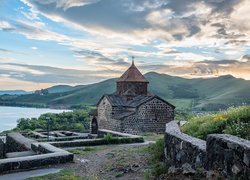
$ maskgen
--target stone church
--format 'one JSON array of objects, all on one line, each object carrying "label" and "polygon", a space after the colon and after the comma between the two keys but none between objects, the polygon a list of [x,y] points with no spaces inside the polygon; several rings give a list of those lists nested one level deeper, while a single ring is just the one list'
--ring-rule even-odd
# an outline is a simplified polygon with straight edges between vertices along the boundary
[{"label": "stone church", "polygon": [[89,113],[91,124],[90,122],[91,133],[96,134],[99,129],[104,129],[132,134],[136,134],[146,132],[164,132],[166,123],[174,119],[174,112],[175,106],[164,100],[158,96],[152,94],[148,92],[148,86],[149,82],[147,80],[136,67],[133,61],[131,66],[128,69],[116,82],[116,91],[112,94],[107,94],[103,95],[97,104],[97,108]]}]

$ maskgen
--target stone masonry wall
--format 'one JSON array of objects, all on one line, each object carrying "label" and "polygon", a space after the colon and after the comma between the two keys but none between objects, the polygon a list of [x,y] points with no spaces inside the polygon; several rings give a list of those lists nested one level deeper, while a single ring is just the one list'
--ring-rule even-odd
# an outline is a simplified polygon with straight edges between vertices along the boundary
[{"label": "stone masonry wall", "polygon": [[112,118],[112,107],[110,103],[109,102],[106,97],[100,102],[100,103],[98,107],[98,128],[101,129],[107,129],[115,131],[121,131],[121,121],[117,120]]},{"label": "stone masonry wall", "polygon": [[4,147],[4,143],[0,138],[0,159],[4,158],[5,154],[5,153],[4,150],[5,152]]},{"label": "stone masonry wall", "polygon": [[12,158],[10,158],[0,159],[0,177],[2,173],[9,173],[16,172],[24,170],[29,170],[37,168],[44,166],[48,166],[50,165],[64,163],[73,161],[74,156],[73,154],[61,149],[55,147],[47,143],[40,143],[26,138],[19,133],[9,133],[7,136],[6,147],[9,151],[14,152],[26,150],[34,151],[37,155],[23,156]]},{"label": "stone masonry wall", "polygon": [[6,153],[13,152],[27,151],[31,149],[31,144],[37,142],[34,140],[28,139],[23,136],[22,134],[18,133],[8,133],[6,137]]},{"label": "stone masonry wall", "polygon": [[165,155],[167,164],[171,166],[180,167],[185,163],[189,163],[193,168],[206,167],[206,142],[202,140],[193,137],[185,134],[181,132],[179,128],[178,121],[171,121],[166,125],[165,140]]},{"label": "stone masonry wall", "polygon": [[204,141],[190,136],[181,132],[179,128],[179,121],[173,121],[167,124],[166,123],[165,140],[165,153],[166,163],[171,166],[180,167],[187,163],[194,168],[202,167],[208,170],[216,170],[222,172],[226,178],[233,179],[249,179],[250,175],[250,141],[230,135],[224,134],[213,134],[208,136],[207,141]]},{"label": "stone masonry wall", "polygon": [[233,177],[237,179],[245,179],[249,178],[250,180],[250,141],[230,135],[224,134],[213,134],[208,136],[207,141],[207,148],[208,168],[211,169],[223,169],[223,173],[230,177]]},{"label": "stone masonry wall", "polygon": [[122,125],[123,132],[129,133],[136,134],[144,132],[162,132],[162,134],[165,130],[165,124],[170,121],[174,120],[174,108],[169,105],[163,101],[157,98],[155,98],[138,107],[138,109],[135,115],[131,116],[128,117],[123,120]]}]

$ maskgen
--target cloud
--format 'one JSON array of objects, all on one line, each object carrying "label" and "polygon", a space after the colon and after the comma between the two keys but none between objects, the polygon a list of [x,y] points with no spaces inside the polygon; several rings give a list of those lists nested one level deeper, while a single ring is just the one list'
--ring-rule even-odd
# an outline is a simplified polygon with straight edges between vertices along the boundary
[{"label": "cloud", "polygon": [[[231,73],[235,76],[249,78],[249,54],[250,41],[250,0],[185,0],[110,0],[43,0],[20,0],[30,8],[21,8],[22,18],[0,20],[0,30],[7,32],[21,34],[28,39],[44,41],[53,41],[68,47],[76,61],[84,61],[87,70],[82,71],[44,66],[37,66],[14,64],[5,65],[5,69],[2,68],[2,73],[18,80],[43,83],[81,83],[85,84],[102,80],[107,78],[119,76],[129,65],[131,60],[127,57],[134,55],[138,57],[137,64],[145,72],[152,70],[186,77],[215,76]],[[65,25],[68,30],[75,29],[79,36],[65,32]],[[9,52],[2,48],[1,52],[5,53]],[[62,29],[58,30],[57,24]]]},{"label": "cloud", "polygon": [[10,53],[14,51],[12,51],[7,49],[1,48],[0,49],[1,52]]},{"label": "cloud", "polygon": [[57,33],[47,30],[44,24],[40,22],[36,21],[32,22],[22,20],[18,20],[14,21],[10,20],[11,21],[0,21],[0,29],[4,30],[2,31],[13,32],[24,35],[25,37],[29,39],[42,40],[48,41],[53,40],[59,42],[63,42],[69,39],[67,36]]},{"label": "cloud", "polygon": [[44,0],[39,3],[46,5],[47,4],[56,4],[54,5],[58,8],[64,8],[62,9],[67,10],[68,8],[75,7],[84,6],[86,5],[95,3],[99,1],[100,0],[59,0],[61,1],[55,0]]},{"label": "cloud", "polygon": [[122,72],[118,71],[112,70],[86,70],[66,69],[47,66],[43,66],[29,65],[13,63],[1,63],[0,70],[0,75],[8,76],[8,78],[16,79],[17,80],[30,82],[37,83],[52,83],[59,84],[57,83],[66,84],[87,84],[100,81],[109,78],[114,77]]},{"label": "cloud", "polygon": [[30,48],[33,50],[37,50],[38,48],[34,46]]},{"label": "cloud", "polygon": [[[196,61],[198,62],[190,61],[184,61],[186,62],[178,61],[173,61],[164,65],[153,65],[141,66],[144,70],[149,71],[155,71],[172,75],[191,78],[196,78],[200,77],[205,78],[212,77],[216,77],[224,75],[230,74],[236,77],[250,80],[250,62],[249,60],[245,61],[239,60],[223,60],[213,61],[209,60],[211,61]],[[244,59],[250,55],[245,55]]]},{"label": "cloud", "polygon": [[[113,78],[118,77],[129,67],[128,63],[121,61],[117,61],[110,64],[109,68],[102,70],[95,69],[91,70],[66,69],[54,67],[22,64],[12,63],[0,63],[0,76],[18,81],[25,81],[25,82],[42,84],[46,87],[47,84],[88,84],[101,81],[109,78]],[[171,75],[191,78],[198,77],[215,77],[223,75],[231,74],[236,77],[243,77],[250,80],[250,61],[249,55],[245,55],[239,60],[200,61],[195,62],[193,61],[183,61],[179,60],[171,61],[165,64],[160,64],[154,63],[148,64],[140,63],[136,63],[139,69],[144,73],[151,71],[154,71]],[[111,68],[116,66],[122,68],[118,71],[117,68]]]},{"label": "cloud", "polygon": [[[249,13],[246,7],[250,8],[247,0],[209,0],[203,1],[191,0],[187,1],[177,0],[162,1],[156,0],[141,0],[137,1],[129,0],[125,0],[73,1],[64,1],[48,0],[44,1],[32,0],[23,0],[23,2],[27,3],[35,10],[41,13],[52,20],[58,21],[66,23],[71,23],[82,28],[88,32],[101,34],[107,36],[132,36],[140,38],[144,35],[144,40],[146,39],[149,31],[153,32],[150,36],[159,37],[164,39],[173,41],[175,40],[180,41],[186,38],[194,36],[206,36],[206,31],[204,28],[207,26],[213,26],[213,36],[219,35],[218,38],[225,39],[230,38],[237,39],[239,35],[242,36],[248,36],[245,32],[249,31],[250,28],[249,23],[242,23],[244,24],[243,33],[240,33],[242,29],[234,26],[237,20],[239,20],[242,13]],[[140,31],[141,36],[137,36]]]}]

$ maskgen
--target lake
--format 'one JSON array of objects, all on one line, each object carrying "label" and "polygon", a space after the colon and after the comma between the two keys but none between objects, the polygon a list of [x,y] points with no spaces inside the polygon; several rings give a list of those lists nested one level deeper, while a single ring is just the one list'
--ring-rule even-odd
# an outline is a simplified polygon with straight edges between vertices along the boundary
[{"label": "lake", "polygon": [[17,122],[16,121],[21,118],[27,118],[38,117],[42,114],[47,113],[60,113],[64,111],[70,111],[68,110],[58,110],[54,109],[36,108],[17,107],[12,107],[0,106],[0,132],[4,131],[5,130],[9,130],[16,127]]}]

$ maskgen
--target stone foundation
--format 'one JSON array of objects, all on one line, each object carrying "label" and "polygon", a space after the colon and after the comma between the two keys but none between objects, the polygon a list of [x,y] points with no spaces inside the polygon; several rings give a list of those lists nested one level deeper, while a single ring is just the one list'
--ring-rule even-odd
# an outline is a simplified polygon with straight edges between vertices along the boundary
[{"label": "stone foundation", "polygon": [[[9,133],[6,138],[6,144],[5,146],[8,151],[8,155],[13,158],[6,158],[0,160],[0,174],[4,173],[8,173],[15,172],[23,170],[27,170],[42,167],[40,166],[45,166],[62,163],[71,162],[73,161],[74,156],[73,154],[63,150],[55,147],[47,143],[40,143],[34,140],[27,139],[19,133]],[[1,151],[1,144],[0,149]]]},{"label": "stone foundation", "polygon": [[208,136],[207,141],[201,140],[188,135],[181,132],[179,128],[179,121],[172,121],[166,125],[165,140],[165,153],[166,163],[170,166],[174,166],[180,168],[185,164],[189,164],[195,169],[199,168],[203,168],[207,170],[213,170],[220,171],[226,178],[243,179],[248,179],[250,176],[250,141],[230,135],[224,134],[212,134]]},{"label": "stone foundation", "polygon": [[31,144],[37,142],[34,140],[32,140],[24,137],[22,134],[18,133],[8,133],[6,137],[6,153],[13,152],[27,151],[31,150]]}]

